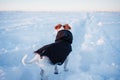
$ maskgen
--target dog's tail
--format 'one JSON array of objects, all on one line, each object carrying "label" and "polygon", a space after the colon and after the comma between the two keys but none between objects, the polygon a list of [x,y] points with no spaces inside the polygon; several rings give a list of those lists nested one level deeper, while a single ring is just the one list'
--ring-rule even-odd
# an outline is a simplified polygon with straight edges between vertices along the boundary
[{"label": "dog's tail", "polygon": [[26,65],[25,60],[26,60],[28,56],[29,55],[25,54],[22,59],[22,64],[25,66]]}]

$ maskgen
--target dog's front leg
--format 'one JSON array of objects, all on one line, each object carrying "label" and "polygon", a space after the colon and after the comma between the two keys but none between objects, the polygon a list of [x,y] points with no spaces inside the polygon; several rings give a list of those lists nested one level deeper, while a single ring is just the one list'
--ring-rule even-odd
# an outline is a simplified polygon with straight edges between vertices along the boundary
[{"label": "dog's front leg", "polygon": [[64,71],[68,71],[67,67],[68,61],[68,57],[67,57],[64,63],[64,67],[63,65],[64,69]]},{"label": "dog's front leg", "polygon": [[58,74],[58,70],[57,65],[56,63],[55,66],[54,70],[55,70],[54,74]]}]

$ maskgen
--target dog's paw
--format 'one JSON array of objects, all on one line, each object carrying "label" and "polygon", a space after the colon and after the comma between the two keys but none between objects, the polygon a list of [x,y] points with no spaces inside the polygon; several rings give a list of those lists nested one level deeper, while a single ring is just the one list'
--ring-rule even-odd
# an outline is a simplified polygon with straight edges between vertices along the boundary
[{"label": "dog's paw", "polygon": [[60,74],[58,72],[54,72],[54,74]]}]

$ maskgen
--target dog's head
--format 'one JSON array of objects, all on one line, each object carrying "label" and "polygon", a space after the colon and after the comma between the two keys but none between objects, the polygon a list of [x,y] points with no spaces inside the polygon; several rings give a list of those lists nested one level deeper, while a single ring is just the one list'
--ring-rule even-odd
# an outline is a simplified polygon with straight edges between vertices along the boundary
[{"label": "dog's head", "polygon": [[66,30],[70,30],[72,28],[67,24],[64,25],[58,24],[55,26],[55,30],[57,30],[57,31],[61,29],[62,28]]}]

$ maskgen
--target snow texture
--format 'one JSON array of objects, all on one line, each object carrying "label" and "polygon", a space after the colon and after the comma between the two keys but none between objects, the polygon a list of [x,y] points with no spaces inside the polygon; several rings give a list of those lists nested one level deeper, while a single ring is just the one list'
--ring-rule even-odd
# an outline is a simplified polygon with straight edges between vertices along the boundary
[{"label": "snow texture", "polygon": [[69,57],[69,61],[68,65],[69,71],[64,73],[63,68],[59,66],[60,70],[58,75],[54,75],[51,71],[49,75],[49,80],[120,80],[120,12],[19,12],[1,11],[0,14],[0,80],[40,80],[40,71],[39,67],[34,64],[28,65],[29,66],[24,66],[21,61],[22,57],[26,54],[29,56],[28,60],[32,58],[34,56],[33,52],[44,45],[54,42],[55,37],[56,35],[56,31],[54,30],[54,26],[59,23],[64,24],[68,23],[72,28],[71,33],[72,31],[74,39],[72,44],[73,50]]}]

